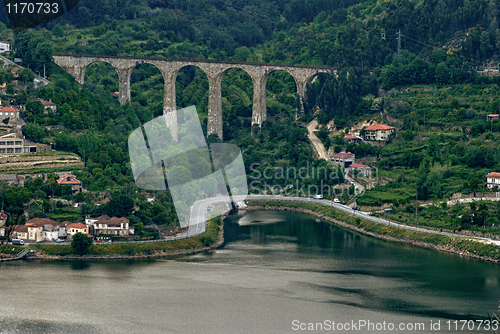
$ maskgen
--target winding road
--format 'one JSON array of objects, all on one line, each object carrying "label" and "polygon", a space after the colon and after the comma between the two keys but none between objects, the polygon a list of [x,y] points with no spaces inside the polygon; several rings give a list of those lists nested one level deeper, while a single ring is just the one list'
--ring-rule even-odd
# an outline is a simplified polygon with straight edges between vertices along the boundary
[{"label": "winding road", "polygon": [[310,198],[293,197],[289,197],[270,195],[249,195],[246,200],[271,200],[292,201],[316,203],[332,207],[341,211],[358,216],[364,219],[378,223],[399,228],[416,231],[447,236],[479,240],[483,242],[490,243],[500,246],[500,240],[495,240],[488,238],[462,235],[458,234],[436,231],[423,228],[405,225],[393,222],[377,217],[371,216],[364,212],[354,210],[347,206],[335,203],[329,200],[322,200]]},{"label": "winding road", "polygon": [[328,159],[328,155],[326,150],[323,144],[315,134],[314,132],[317,128],[318,127],[318,123],[316,120],[312,120],[307,126],[308,134],[309,141],[310,140],[314,147],[320,158],[326,160]]}]

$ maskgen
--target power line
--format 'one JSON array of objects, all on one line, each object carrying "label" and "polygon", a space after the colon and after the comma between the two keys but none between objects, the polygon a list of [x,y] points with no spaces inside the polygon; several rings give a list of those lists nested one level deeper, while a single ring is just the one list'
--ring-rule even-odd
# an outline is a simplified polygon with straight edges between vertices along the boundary
[{"label": "power line", "polygon": [[[462,58],[467,61],[477,66],[481,66],[482,62],[479,60],[473,57],[467,57],[461,54],[457,53],[453,55],[455,55]],[[420,43],[420,44],[428,46],[432,48],[439,48],[439,45],[436,43],[434,46],[417,40],[412,38],[405,35],[401,35],[401,37],[403,37],[414,42]],[[411,41],[410,44],[413,44]]]}]

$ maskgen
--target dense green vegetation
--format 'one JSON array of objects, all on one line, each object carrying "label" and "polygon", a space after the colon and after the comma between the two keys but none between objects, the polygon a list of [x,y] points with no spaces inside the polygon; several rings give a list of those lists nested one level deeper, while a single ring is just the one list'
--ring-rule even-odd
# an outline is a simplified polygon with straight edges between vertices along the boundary
[{"label": "dense green vegetation", "polygon": [[[440,201],[454,194],[484,191],[485,175],[491,171],[500,171],[500,151],[497,145],[500,133],[500,122],[488,122],[485,115],[499,111],[500,76],[490,78],[477,75],[478,66],[497,67],[500,54],[499,1],[397,0],[382,1],[362,0],[205,1],[149,0],[138,3],[127,0],[83,0],[69,14],[35,29],[15,34],[15,56],[22,58],[24,65],[41,74],[44,67],[52,83],[37,91],[30,84],[30,72],[21,73],[24,86],[14,96],[14,79],[10,72],[0,70],[0,77],[8,83],[5,97],[27,105],[23,116],[29,123],[22,128],[27,137],[38,142],[53,143],[56,149],[77,153],[85,163],[85,168],[74,173],[92,193],[79,199],[86,213],[99,213],[92,204],[99,192],[140,202],[135,225],[176,225],[176,218],[169,193],[157,193],[158,202],[151,206],[138,198],[129,163],[126,140],[131,131],[163,113],[163,77],[156,67],[144,64],[136,67],[131,76],[132,102],[123,106],[110,94],[118,90],[118,76],[110,64],[94,63],[87,68],[84,85],[78,85],[71,76],[50,62],[51,52],[179,58],[211,59],[333,66],[337,68],[338,77],[322,74],[309,85],[304,103],[305,113],[296,120],[297,94],[293,77],[281,71],[272,72],[267,83],[268,118],[260,128],[251,125],[253,83],[249,75],[238,68],[227,71],[222,79],[224,141],[234,143],[242,149],[250,186],[257,171],[262,173],[268,168],[328,167],[327,162],[314,160],[302,123],[316,118],[323,126],[333,119],[337,128],[348,128],[360,121],[371,119],[396,126],[400,133],[384,147],[348,144],[339,136],[333,136],[323,127],[318,135],[328,146],[353,152],[359,157],[378,157],[374,165],[389,182],[374,188],[357,200],[359,205],[376,206],[388,203],[410,214],[413,199]],[[196,105],[202,127],[206,131],[209,80],[201,70],[190,65],[179,72],[176,81],[177,107]],[[47,205],[49,196],[70,196],[63,188],[51,187],[54,181],[52,177],[37,188],[28,183],[27,188],[3,188],[0,198],[3,207],[13,209],[33,197],[42,203],[41,213],[73,217],[71,212],[55,212]],[[320,185],[333,179],[316,175],[300,179],[301,186]],[[45,112],[36,98],[50,99],[58,105],[57,114]],[[275,177],[265,181],[268,185],[287,188],[294,180]],[[0,24],[0,38],[9,39],[9,29]],[[401,29],[402,50],[397,54],[396,34]],[[332,183],[341,184],[344,177],[340,174]],[[489,205],[489,217],[493,218],[494,208]],[[469,223],[461,227],[470,228],[477,224]]]}]

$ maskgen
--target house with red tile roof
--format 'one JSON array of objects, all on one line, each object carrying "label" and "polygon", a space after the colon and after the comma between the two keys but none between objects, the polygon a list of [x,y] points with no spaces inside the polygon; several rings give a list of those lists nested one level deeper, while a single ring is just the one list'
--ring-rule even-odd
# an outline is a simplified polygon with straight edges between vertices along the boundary
[{"label": "house with red tile roof", "polygon": [[95,203],[96,206],[98,206],[106,204],[110,202],[110,200],[107,196],[106,198]]},{"label": "house with red tile roof", "polygon": [[47,109],[49,108],[51,109],[53,113],[57,113],[57,104],[53,103],[51,100],[47,101],[42,99],[40,101],[44,108],[45,109],[44,114],[48,114]]},{"label": "house with red tile roof", "polygon": [[80,223],[71,223],[73,224],[69,224],[66,228],[66,231],[67,235],[71,237],[75,234],[78,233],[82,233],[86,235],[90,234],[89,233],[89,229],[87,225]]},{"label": "house with red tile roof", "polygon": [[94,235],[114,235],[127,236],[132,233],[133,233],[133,229],[130,229],[129,222],[128,218],[122,217],[121,218],[115,217],[110,217],[106,215],[102,215],[96,219],[90,219],[91,223],[91,230]]},{"label": "house with red tile roof", "polygon": [[66,174],[64,174],[59,176],[61,177],[56,182],[60,185],[68,185],[72,186],[73,194],[76,194],[82,191],[82,183],[80,180],[76,179],[76,175]]},{"label": "house with red tile roof", "polygon": [[491,115],[487,115],[487,120],[491,120],[498,119],[500,118],[500,114],[489,114]]},{"label": "house with red tile roof", "polygon": [[363,139],[361,137],[350,134],[346,134],[344,137],[344,140],[350,143],[358,143],[362,142]]},{"label": "house with red tile roof", "polygon": [[496,186],[500,188],[500,172],[490,172],[487,176],[486,174],[487,182],[487,187],[491,189],[492,189]]},{"label": "house with red tile roof", "polygon": [[350,152],[345,153],[347,152],[342,151],[331,156],[330,161],[331,161],[335,164],[340,165],[344,168],[346,168],[350,165],[355,162],[355,154],[354,154]]},{"label": "house with red tile roof", "polygon": [[370,177],[371,175],[371,171],[372,171],[371,167],[363,164],[359,164],[353,163],[348,167],[348,171],[351,173],[353,172],[357,174],[358,177],[360,175],[366,177]]},{"label": "house with red tile roof", "polygon": [[12,233],[11,238],[13,239],[17,239],[28,240],[28,226],[24,225],[17,225],[15,226],[11,226]]},{"label": "house with red tile roof", "polygon": [[3,106],[1,107],[0,108],[0,120],[2,120],[6,118],[10,118],[12,120],[19,120],[20,116],[19,115],[20,110],[12,107],[10,106]]},{"label": "house with red tile roof", "polygon": [[377,141],[386,141],[389,137],[391,135],[395,132],[395,128],[387,125],[381,124],[374,124],[369,126],[364,129],[364,139],[366,140]]}]

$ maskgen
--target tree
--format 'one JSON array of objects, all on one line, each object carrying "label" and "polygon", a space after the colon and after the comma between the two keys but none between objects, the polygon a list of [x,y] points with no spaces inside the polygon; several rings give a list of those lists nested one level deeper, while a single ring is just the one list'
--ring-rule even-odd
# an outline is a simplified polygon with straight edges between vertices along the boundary
[{"label": "tree", "polygon": [[52,30],[53,35],[57,37],[63,37],[64,35],[64,31],[62,27],[58,24],[56,24]]},{"label": "tree", "polygon": [[35,142],[39,142],[39,143],[45,138],[47,131],[45,128],[36,123],[30,123],[32,124],[27,124],[22,127],[23,132],[27,137]]},{"label": "tree", "polygon": [[104,205],[100,206],[97,210],[97,214],[106,214],[112,217],[125,217],[129,215],[133,212],[134,208],[134,201],[130,196],[119,194],[114,195],[110,202]]},{"label": "tree", "polygon": [[74,235],[73,234],[71,245],[75,252],[81,255],[87,254],[89,251],[89,247],[92,245],[93,241],[91,237],[89,237],[82,233],[79,232]]},{"label": "tree", "polygon": [[29,69],[28,68],[24,68],[19,71],[19,77],[21,81],[25,84],[26,84],[33,81],[35,77],[34,73]]},{"label": "tree", "polygon": [[9,84],[6,85],[6,92],[9,96],[10,95],[14,94],[15,90],[13,85],[9,83]]}]

